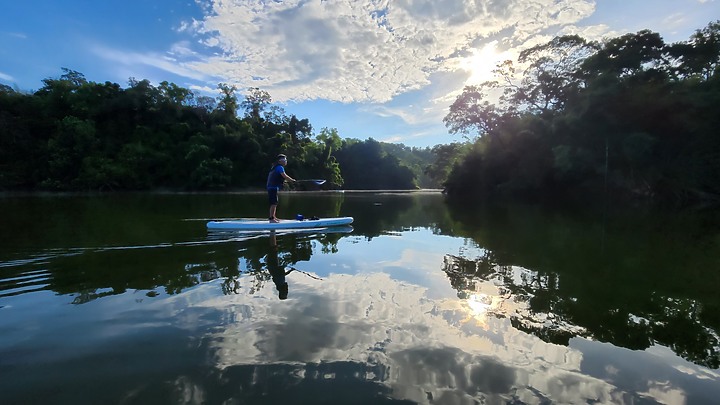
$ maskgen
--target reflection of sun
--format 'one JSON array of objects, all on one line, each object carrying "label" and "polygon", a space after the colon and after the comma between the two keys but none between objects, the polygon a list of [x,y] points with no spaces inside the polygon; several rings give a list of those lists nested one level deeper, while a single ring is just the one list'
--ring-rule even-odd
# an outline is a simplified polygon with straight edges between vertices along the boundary
[{"label": "reflection of sun", "polygon": [[466,83],[468,85],[480,84],[493,78],[493,71],[498,63],[502,61],[505,57],[505,53],[498,53],[496,49],[497,40],[487,44],[482,49],[471,49],[472,55],[462,59],[459,63],[459,67],[463,70],[471,73]]},{"label": "reflection of sun", "polygon": [[467,321],[474,319],[480,325],[484,327],[487,326],[487,320],[489,313],[498,308],[502,300],[501,297],[499,297],[482,293],[476,293],[478,294],[473,294],[468,297],[466,303],[469,310]]},{"label": "reflection of sun", "polygon": [[484,294],[474,294],[469,297],[467,302],[470,309],[475,316],[485,316],[488,311],[491,307],[492,303],[492,297],[488,295]]}]

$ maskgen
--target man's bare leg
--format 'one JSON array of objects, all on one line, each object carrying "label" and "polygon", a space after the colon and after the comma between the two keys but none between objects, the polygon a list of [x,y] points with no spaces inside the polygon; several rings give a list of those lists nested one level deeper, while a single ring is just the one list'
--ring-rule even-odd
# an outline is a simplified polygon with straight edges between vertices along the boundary
[{"label": "man's bare leg", "polygon": [[280,221],[276,218],[276,213],[277,205],[271,205],[269,211],[269,222],[276,223]]}]

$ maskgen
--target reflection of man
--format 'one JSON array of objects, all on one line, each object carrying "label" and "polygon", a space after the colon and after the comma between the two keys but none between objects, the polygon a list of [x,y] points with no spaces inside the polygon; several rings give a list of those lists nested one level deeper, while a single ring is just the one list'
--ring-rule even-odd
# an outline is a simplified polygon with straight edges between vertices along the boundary
[{"label": "reflection of man", "polygon": [[269,271],[272,277],[272,279],[279,293],[278,297],[282,300],[286,299],[288,295],[288,285],[285,278],[286,275],[293,271],[292,269],[285,272],[284,266],[281,266],[279,262],[277,242],[276,241],[276,234],[272,230],[270,238],[270,250],[267,256],[266,263]]}]

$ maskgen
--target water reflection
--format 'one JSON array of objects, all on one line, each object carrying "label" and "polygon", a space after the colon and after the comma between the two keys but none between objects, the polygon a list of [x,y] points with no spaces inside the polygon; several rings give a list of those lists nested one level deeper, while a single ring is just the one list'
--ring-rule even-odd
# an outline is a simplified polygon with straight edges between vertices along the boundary
[{"label": "water reflection", "polygon": [[[476,312],[451,297],[430,299],[426,288],[401,282],[383,274],[336,275],[326,276],[320,284],[306,277],[293,277],[294,305],[276,305],[273,293],[268,288],[254,296],[236,295],[188,303],[188,310],[219,314],[215,317],[230,320],[209,336],[211,359],[220,372],[210,385],[224,384],[226,399],[267,395],[276,400],[325,391],[334,398],[353,398],[341,386],[371,400],[370,392],[382,393],[390,400],[403,400],[418,403],[550,403],[662,403],[674,399],[703,401],[720,392],[717,377],[690,363],[665,362],[657,353],[617,352],[612,346],[577,338],[571,339],[567,346],[548,343],[516,329],[508,318],[487,317],[482,325],[467,320]],[[704,374],[705,379],[685,378],[689,373]]]},{"label": "water reflection", "polygon": [[244,292],[242,284],[249,284],[246,293],[253,295],[262,289],[267,281],[271,280],[274,284],[280,300],[286,300],[290,291],[286,276],[293,272],[318,280],[322,279],[309,271],[299,270],[295,265],[301,262],[310,262],[313,253],[327,254],[337,251],[337,242],[344,236],[353,232],[353,227],[347,226],[306,230],[253,232],[224,231],[220,234],[213,232],[208,236],[212,240],[235,240],[242,234],[243,242],[239,249],[229,258],[225,257],[223,267],[228,275],[224,278],[222,289],[224,294],[239,294]]},{"label": "water reflection", "polygon": [[286,279],[286,275],[293,271],[292,269],[286,271],[284,266],[280,266],[276,236],[276,232],[271,232],[270,238],[270,249],[266,261],[268,269],[278,292],[278,298],[281,300],[287,299],[289,288]]},{"label": "water reflection", "polygon": [[571,338],[579,336],[595,339],[633,350],[643,350],[657,344],[666,345],[687,360],[712,368],[720,367],[720,340],[716,309],[720,307],[719,296],[715,293],[716,265],[708,256],[708,248],[720,253],[713,233],[703,234],[708,228],[708,216],[667,217],[656,223],[657,218],[629,217],[616,213],[610,216],[604,228],[593,229],[593,223],[566,212],[554,213],[509,207],[493,207],[478,220],[468,220],[466,211],[454,211],[466,224],[462,233],[470,237],[478,248],[477,252],[466,251],[456,255],[447,255],[442,268],[461,298],[480,295],[500,299],[499,309],[491,310],[498,316],[508,317],[517,329],[533,334],[548,342],[568,345]]},{"label": "water reflection", "polygon": [[[297,402],[382,403],[707,403],[720,396],[720,375],[717,371],[720,302],[717,294],[720,242],[714,217],[652,218],[611,215],[599,223],[593,215],[523,206],[458,208],[446,206],[440,196],[390,195],[346,196],[342,204],[334,200],[332,209],[356,217],[357,228],[285,233],[207,232],[198,218],[222,216],[220,212],[189,214],[176,202],[171,222],[152,218],[133,228],[81,244],[84,235],[100,231],[89,218],[69,242],[62,239],[67,223],[43,236],[40,228],[20,237],[21,245],[0,245],[0,363],[0,391],[16,402],[28,393],[87,392],[88,379],[102,380],[110,388],[89,393],[96,403],[126,402],[259,403]],[[298,198],[288,198],[290,212],[317,213],[318,197]],[[108,218],[113,211],[89,204]],[[238,208],[224,201],[227,211]]]}]

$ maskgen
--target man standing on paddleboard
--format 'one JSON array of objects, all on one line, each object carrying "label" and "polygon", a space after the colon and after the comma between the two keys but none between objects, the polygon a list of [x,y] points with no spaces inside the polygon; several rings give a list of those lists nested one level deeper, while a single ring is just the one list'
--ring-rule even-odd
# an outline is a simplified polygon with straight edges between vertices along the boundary
[{"label": "man standing on paddleboard", "polygon": [[287,164],[287,156],[283,154],[279,154],[268,175],[267,184],[267,188],[270,206],[269,213],[269,222],[274,223],[280,222],[276,215],[277,206],[279,201],[278,196],[278,192],[283,186],[284,180],[295,182],[296,180],[291,177],[286,173],[284,168]]}]

